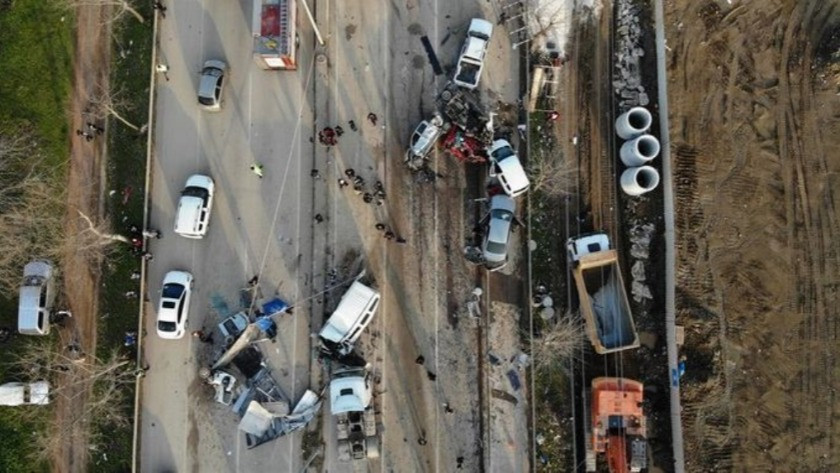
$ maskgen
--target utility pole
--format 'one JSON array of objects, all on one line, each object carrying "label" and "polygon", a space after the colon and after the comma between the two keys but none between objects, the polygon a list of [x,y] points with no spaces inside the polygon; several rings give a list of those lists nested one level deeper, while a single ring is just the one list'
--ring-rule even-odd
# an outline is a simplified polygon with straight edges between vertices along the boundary
[{"label": "utility pole", "polygon": [[315,32],[318,42],[322,47],[325,43],[321,35],[318,27],[316,24],[306,0],[301,0],[305,11],[310,22]]}]

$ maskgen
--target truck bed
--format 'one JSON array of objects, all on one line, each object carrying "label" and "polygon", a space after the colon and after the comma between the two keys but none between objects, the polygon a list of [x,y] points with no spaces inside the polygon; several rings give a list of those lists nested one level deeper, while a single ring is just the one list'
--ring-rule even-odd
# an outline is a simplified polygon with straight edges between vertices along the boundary
[{"label": "truck bed", "polygon": [[598,353],[607,353],[637,347],[639,344],[638,337],[621,275],[616,253],[612,250],[584,256],[574,270],[574,274],[580,298],[581,313],[585,319],[589,338]]},{"label": "truck bed", "polygon": [[457,82],[469,84],[475,86],[477,83],[477,78],[478,74],[481,69],[481,65],[465,61],[461,61],[456,78]]}]

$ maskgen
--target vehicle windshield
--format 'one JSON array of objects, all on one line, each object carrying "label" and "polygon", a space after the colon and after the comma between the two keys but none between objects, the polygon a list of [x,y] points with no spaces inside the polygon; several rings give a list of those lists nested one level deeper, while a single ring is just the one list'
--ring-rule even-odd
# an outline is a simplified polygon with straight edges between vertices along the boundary
[{"label": "vehicle windshield", "polygon": [[512,213],[506,210],[499,209],[491,210],[491,219],[496,220],[511,221],[513,217]]},{"label": "vehicle windshield", "polygon": [[162,293],[162,297],[168,299],[179,299],[184,291],[184,286],[180,284],[174,283],[170,283],[163,286]]},{"label": "vehicle windshield", "polygon": [[182,192],[182,196],[187,196],[200,198],[206,202],[209,195],[209,192],[204,188],[191,186],[186,188]]},{"label": "vehicle windshield", "polygon": [[501,161],[511,156],[515,155],[515,154],[512,148],[508,146],[504,146],[496,150],[492,153],[492,157],[497,161]]},{"label": "vehicle windshield", "polygon": [[158,321],[158,330],[164,332],[174,332],[176,329],[176,323],[174,322],[162,321]]},{"label": "vehicle windshield", "polygon": [[486,247],[488,252],[494,254],[504,254],[506,250],[506,244],[492,241],[488,241]]}]

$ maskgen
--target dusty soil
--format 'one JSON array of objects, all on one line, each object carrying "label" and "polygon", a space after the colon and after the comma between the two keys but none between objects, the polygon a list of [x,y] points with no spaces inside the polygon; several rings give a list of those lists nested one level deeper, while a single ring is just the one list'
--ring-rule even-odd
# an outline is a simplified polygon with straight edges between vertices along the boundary
[{"label": "dusty soil", "polygon": [[836,52],[840,43],[840,6],[837,2],[780,0],[761,2],[737,2],[677,0],[666,2],[670,107],[676,184],[678,322],[686,327],[687,372],[682,383],[687,471],[836,471],[840,466],[838,399],[837,335],[838,240],[840,215],[836,207],[836,178],[840,163],[840,103]]},{"label": "dusty soil", "polygon": [[[75,234],[86,224],[78,218],[77,209],[92,217],[102,215],[100,203],[104,139],[87,142],[74,131],[84,128],[86,120],[83,115],[91,96],[100,85],[107,87],[109,68],[109,28],[105,26],[111,8],[98,6],[81,6],[76,11],[77,22],[73,96],[71,102],[70,162],[67,189],[68,216],[67,220],[68,234]],[[83,353],[92,354],[96,352],[96,327],[98,307],[99,261],[92,261],[79,253],[68,253],[62,263],[63,270],[64,296],[73,315],[71,322],[60,334],[62,347],[73,341],[80,343]],[[56,420],[62,432],[67,432],[52,458],[52,470],[59,472],[87,471],[89,425],[82,415],[89,386],[78,386],[76,391],[71,391],[56,399]],[[75,365],[66,376],[73,377],[80,365]]]}]

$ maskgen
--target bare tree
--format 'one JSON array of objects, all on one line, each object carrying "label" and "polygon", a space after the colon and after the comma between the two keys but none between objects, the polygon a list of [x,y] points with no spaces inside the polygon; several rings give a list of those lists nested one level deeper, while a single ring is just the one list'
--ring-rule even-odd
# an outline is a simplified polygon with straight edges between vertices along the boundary
[{"label": "bare tree", "polygon": [[[15,292],[21,281],[23,266],[32,259],[43,258],[58,261],[68,254],[81,254],[92,261],[104,257],[116,242],[128,242],[127,238],[111,233],[107,221],[97,222],[78,211],[68,216],[64,189],[57,169],[46,166],[38,157],[37,148],[29,138],[11,138],[0,134],[0,232],[3,236],[0,240],[0,287],[9,292]],[[25,137],[30,135],[20,133]]]},{"label": "bare tree", "polygon": [[132,5],[128,0],[60,0],[68,8],[91,7],[114,7],[112,15],[108,22],[112,23],[122,18],[127,13],[131,14],[141,23],[145,22],[143,17]]},{"label": "bare tree", "polygon": [[[115,350],[102,360],[89,354],[83,356],[75,355],[62,347],[57,347],[55,342],[46,340],[28,344],[12,363],[12,370],[28,381],[47,380],[51,386],[50,398],[52,403],[71,402],[80,397],[85,398],[82,409],[70,410],[71,418],[53,419],[44,433],[33,436],[38,448],[30,449],[41,461],[50,458],[75,436],[86,435],[87,427],[95,421],[110,427],[125,427],[131,424],[130,410],[126,408],[131,385],[135,382],[136,377],[132,361]],[[14,412],[24,419],[36,423],[42,418],[42,409],[38,406],[21,406]],[[91,450],[95,450],[102,439],[90,439]]]},{"label": "bare tree", "polygon": [[111,89],[99,86],[94,96],[90,98],[91,106],[89,113],[96,119],[104,119],[111,115],[130,128],[141,133],[145,132],[147,125],[138,126],[127,119],[121,114],[132,109],[132,105],[124,96],[122,90],[118,89]]},{"label": "bare tree", "polygon": [[572,162],[563,158],[559,153],[552,153],[537,149],[537,153],[532,152],[532,162],[530,163],[529,176],[531,183],[531,187],[533,191],[539,191],[550,197],[561,197],[575,192],[574,188],[576,181],[576,170]]},{"label": "bare tree", "polygon": [[561,367],[562,362],[578,355],[578,351],[585,338],[580,319],[568,312],[565,316],[561,317],[551,326],[542,332],[542,336],[535,338],[532,344],[532,357],[535,369],[539,371],[546,371]]}]

